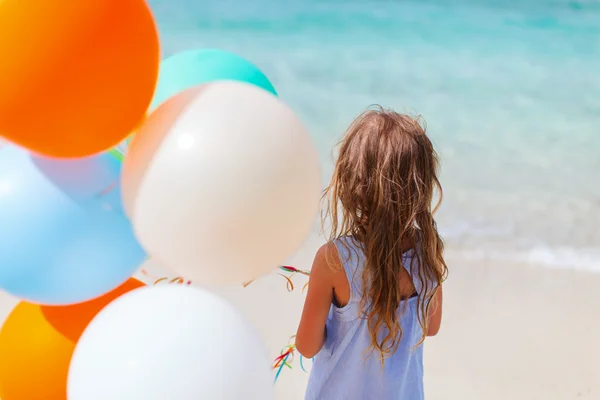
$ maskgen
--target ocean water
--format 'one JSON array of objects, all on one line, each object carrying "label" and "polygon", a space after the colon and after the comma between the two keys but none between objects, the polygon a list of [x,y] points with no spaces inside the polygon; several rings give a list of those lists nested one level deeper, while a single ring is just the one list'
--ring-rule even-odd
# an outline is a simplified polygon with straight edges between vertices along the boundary
[{"label": "ocean water", "polygon": [[600,1],[534,0],[421,0],[417,1],[353,0],[149,0],[160,27],[164,56],[193,47],[221,48],[235,52],[255,62],[269,76],[285,102],[291,105],[311,130],[323,162],[325,179],[331,171],[331,149],[353,117],[373,103],[423,115],[428,124],[428,130],[441,156],[445,199],[437,218],[450,250],[471,258],[532,262],[553,267],[578,268],[600,271]]}]

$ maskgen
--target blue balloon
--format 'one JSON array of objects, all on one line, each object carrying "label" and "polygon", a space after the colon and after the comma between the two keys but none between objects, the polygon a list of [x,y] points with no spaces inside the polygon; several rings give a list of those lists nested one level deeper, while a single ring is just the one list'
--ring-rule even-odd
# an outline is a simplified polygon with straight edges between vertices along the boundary
[{"label": "blue balloon", "polygon": [[162,103],[177,94],[192,87],[216,81],[229,80],[245,82],[256,85],[277,96],[277,93],[268,78],[253,64],[247,60],[235,54],[226,51],[215,49],[203,49],[199,50],[191,50],[176,54],[168,58],[161,63],[156,91],[150,109],[152,110],[156,108]]},{"label": "blue balloon", "polygon": [[67,305],[90,300],[106,293],[115,288],[132,276],[147,256],[134,236],[131,224],[122,211],[119,181],[121,162],[107,153],[96,156],[70,160],[60,160],[37,157],[18,147],[11,145],[0,147],[0,288],[15,296],[33,303],[48,305]]}]

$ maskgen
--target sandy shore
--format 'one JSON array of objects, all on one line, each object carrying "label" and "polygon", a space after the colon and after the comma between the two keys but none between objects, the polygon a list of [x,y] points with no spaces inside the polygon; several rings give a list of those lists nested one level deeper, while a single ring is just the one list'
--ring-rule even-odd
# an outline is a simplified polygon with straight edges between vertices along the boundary
[{"label": "sandy shore", "polygon": [[[455,258],[448,258],[451,274],[445,289],[445,310],[442,328],[439,335],[426,341],[426,398],[433,400],[545,400],[600,399],[600,346],[596,343],[600,335],[600,290],[600,276],[571,271],[555,270],[534,266],[467,263]],[[264,335],[270,351],[275,355],[295,331],[303,302],[301,290],[287,294],[283,278],[269,276],[243,291],[231,291],[227,294],[251,319]],[[296,363],[294,369],[283,371],[277,384],[278,398],[288,400],[303,399],[303,391],[308,377]],[[308,261],[305,265],[295,264],[300,268],[309,266]],[[297,277],[296,281],[303,283],[303,278]]]},{"label": "sandy shore", "polygon": [[[445,289],[445,310],[441,334],[426,341],[426,398],[433,400],[541,400],[600,399],[600,347],[597,342],[600,337],[600,275],[520,265],[478,264],[448,257],[451,274]],[[275,357],[295,332],[303,301],[302,287],[307,278],[299,276],[293,278],[296,288],[294,292],[288,292],[283,278],[274,274],[262,278],[246,288],[231,288],[217,290],[240,308],[263,334],[269,350]],[[301,400],[308,375],[302,371],[296,359],[293,370],[285,369],[276,385],[279,400]],[[308,270],[314,249],[318,246],[318,239],[311,237],[300,253],[289,261],[299,268]],[[16,302],[4,294],[0,299],[0,320],[4,319]],[[159,273],[159,268],[150,264],[147,268]]]}]

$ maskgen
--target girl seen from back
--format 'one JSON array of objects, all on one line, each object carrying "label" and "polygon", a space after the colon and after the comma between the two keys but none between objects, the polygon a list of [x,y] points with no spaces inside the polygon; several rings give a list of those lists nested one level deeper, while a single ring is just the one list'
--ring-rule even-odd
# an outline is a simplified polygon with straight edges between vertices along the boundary
[{"label": "girl seen from back", "polygon": [[423,343],[426,337],[436,335],[441,324],[442,306],[442,283],[448,274],[443,255],[443,242],[438,233],[433,215],[439,204],[432,208],[434,197],[441,199],[442,190],[437,176],[439,167],[437,154],[418,119],[379,108],[366,111],[354,121],[343,138],[332,180],[323,197],[328,201],[325,217],[331,225],[331,239],[317,252],[311,272],[307,296],[296,338],[296,349],[307,358],[315,357],[306,394],[306,400],[420,400],[424,398],[423,379]]}]

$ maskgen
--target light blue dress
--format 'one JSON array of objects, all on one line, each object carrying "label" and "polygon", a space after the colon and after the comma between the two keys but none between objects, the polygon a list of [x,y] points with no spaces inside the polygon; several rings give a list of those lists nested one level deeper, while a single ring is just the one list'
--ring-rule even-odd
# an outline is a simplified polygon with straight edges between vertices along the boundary
[{"label": "light blue dress", "polygon": [[[423,346],[414,347],[422,338],[422,330],[417,317],[417,296],[408,300],[401,321],[403,336],[395,354],[386,359],[382,370],[380,358],[376,352],[367,358],[369,348],[371,341],[366,319],[359,318],[360,304],[362,293],[362,270],[364,266],[364,254],[349,236],[338,240],[336,246],[350,284],[351,294],[349,303],[341,309],[332,304],[326,326],[327,336],[323,347],[314,360],[305,397],[308,400],[424,400],[423,377]],[[417,274],[412,274],[410,270],[414,256],[414,250],[408,250],[404,256],[404,265],[413,279],[417,293],[422,289]]]}]

